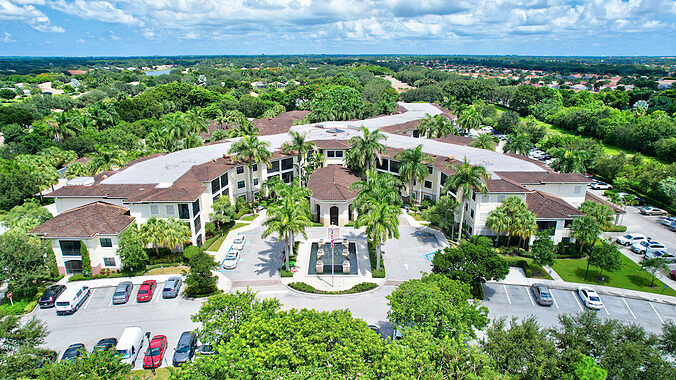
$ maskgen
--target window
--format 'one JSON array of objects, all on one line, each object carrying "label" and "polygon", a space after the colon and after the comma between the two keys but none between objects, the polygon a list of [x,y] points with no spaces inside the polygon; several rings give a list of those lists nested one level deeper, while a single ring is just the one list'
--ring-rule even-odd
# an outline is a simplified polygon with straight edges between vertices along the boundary
[{"label": "window", "polygon": [[556,221],[537,221],[538,229],[539,230],[541,231],[545,230],[549,230],[550,234],[550,235],[554,235],[557,223]]},{"label": "window", "polygon": [[103,237],[99,239],[99,242],[101,247],[110,248],[112,247],[112,239],[110,238],[103,238]]},{"label": "window", "polygon": [[75,241],[61,240],[59,242],[61,250],[63,256],[80,256],[80,249],[81,243],[79,240]]},{"label": "window", "polygon": [[254,172],[258,171],[258,167],[257,164],[253,164],[252,169],[253,173]]},{"label": "window", "polygon": [[287,172],[282,174],[282,181],[285,183],[290,183],[293,181],[294,175],[293,177],[293,172]]},{"label": "window", "polygon": [[200,210],[199,199],[192,203],[192,206],[193,216],[199,214]]},{"label": "window", "polygon": [[105,257],[103,258],[104,264],[104,266],[109,267],[115,267],[116,265],[116,261],[114,257]]},{"label": "window", "polygon": [[274,161],[270,162],[270,166],[268,169],[268,173],[275,173],[279,171],[280,167],[280,163],[277,159],[277,161]]},{"label": "window", "polygon": [[201,220],[199,214],[194,220],[194,229],[196,235],[200,230],[201,228]]},{"label": "window", "polygon": [[473,226],[468,226],[468,230],[470,235],[474,234],[473,233]]},{"label": "window", "polygon": [[433,173],[433,167],[428,167],[429,174],[432,175]]},{"label": "window", "polygon": [[489,202],[490,198],[491,197],[487,194],[483,194],[485,195],[482,195],[482,202]]},{"label": "window", "polygon": [[259,182],[258,178],[254,178],[253,181],[253,185],[256,186],[257,186]]},{"label": "window", "polygon": [[175,209],[174,205],[166,205],[165,207],[165,211],[167,215],[172,216],[175,214]]},{"label": "window", "polygon": [[179,218],[182,219],[190,219],[189,210],[189,208],[187,204],[179,204]]},{"label": "window", "polygon": [[432,200],[434,200],[431,198],[433,197],[427,194],[424,194],[423,198],[425,199]]},{"label": "window", "polygon": [[497,198],[497,202],[501,202],[505,199],[505,195],[498,195]]},{"label": "window", "polygon": [[344,153],[343,151],[337,151],[336,150],[335,155],[337,158],[342,158]]},{"label": "window", "polygon": [[222,175],[221,175],[220,179],[221,187],[222,188],[226,187],[228,184],[228,174],[226,173]]},{"label": "window", "polygon": [[476,201],[476,192],[472,191],[472,200],[475,201]]},{"label": "window", "polygon": [[572,224],[573,220],[571,219],[569,219],[564,221],[564,228],[570,228]]},{"label": "window", "polygon": [[564,244],[569,244],[570,242],[570,237],[562,237],[561,243],[562,242]]},{"label": "window", "polygon": [[427,181],[424,181],[424,187],[430,189],[432,188],[432,183],[433,182],[425,180]]},{"label": "window", "polygon": [[159,206],[157,205],[150,205],[150,211],[151,215],[159,215]]},{"label": "window", "polygon": [[468,203],[465,203],[464,207],[466,212],[468,209]]},{"label": "window", "polygon": [[245,181],[241,180],[237,182],[237,185],[238,189],[241,189],[245,187]]},{"label": "window", "polygon": [[397,173],[399,172],[399,162],[395,161],[390,161],[390,172]]},{"label": "window", "polygon": [[582,186],[580,185],[576,185],[574,188],[574,195],[580,195],[582,192]]},{"label": "window", "polygon": [[327,157],[331,158],[335,157],[335,151],[327,151]]},{"label": "window", "polygon": [[211,190],[212,194],[216,194],[220,189],[221,188],[219,178],[217,178],[211,181]]},{"label": "window", "polygon": [[212,198],[212,203],[215,203],[218,199],[220,196],[221,195],[216,195],[216,196]]},{"label": "window", "polygon": [[236,173],[239,174],[243,174],[244,172],[244,167],[242,166],[238,166],[236,169]]},{"label": "window", "polygon": [[441,186],[445,185],[445,183],[448,177],[446,174],[442,173],[441,176]]},{"label": "window", "polygon": [[282,170],[284,171],[293,169],[293,158],[287,158],[282,160]]},{"label": "window", "polygon": [[474,210],[473,208],[470,212],[470,218],[474,219],[472,218],[474,218]]},{"label": "window", "polygon": [[196,243],[198,247],[201,247],[203,245],[202,236],[203,235],[199,235],[197,238]]},{"label": "window", "polygon": [[389,160],[385,159],[382,159],[382,162],[380,162],[376,161],[377,169],[388,171],[388,164]]}]

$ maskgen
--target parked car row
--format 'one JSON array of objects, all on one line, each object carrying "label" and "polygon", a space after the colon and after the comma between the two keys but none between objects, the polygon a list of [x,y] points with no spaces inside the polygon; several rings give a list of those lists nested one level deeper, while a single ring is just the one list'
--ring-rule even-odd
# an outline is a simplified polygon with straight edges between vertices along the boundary
[{"label": "parked car row", "polygon": [[[602,309],[603,304],[599,296],[594,289],[584,286],[580,286],[577,291],[578,295],[586,307],[592,309]],[[542,306],[550,306],[554,304],[554,299],[552,294],[548,287],[541,283],[536,283],[531,286],[531,290],[537,303]]]},{"label": "parked car row", "polygon": [[676,255],[669,253],[665,245],[650,238],[642,234],[630,233],[617,237],[615,241],[619,244],[624,246],[628,246],[632,252],[643,255],[646,258],[661,258],[668,262],[676,262]]},{"label": "parked car row", "polygon": [[227,253],[222,265],[224,269],[235,269],[238,264],[242,250],[243,250],[246,243],[246,235],[238,234],[235,238],[232,245]]},{"label": "parked car row", "polygon": [[[49,308],[54,307],[58,315],[65,314],[72,314],[78,310],[91,294],[89,287],[82,285],[72,285],[68,287],[64,285],[53,285],[45,289],[38,302],[40,308]],[[128,302],[132,294],[133,289],[133,285],[131,281],[123,281],[116,286],[112,299],[112,304],[124,304]],[[150,302],[152,299],[158,283],[154,280],[145,280],[139,287],[136,297],[137,302]],[[174,298],[178,296],[182,283],[181,277],[177,276],[168,279],[164,284],[162,291],[162,298]]]},{"label": "parked car row", "polygon": [[599,180],[596,180],[588,185],[591,189],[598,190],[611,190],[613,189],[612,185],[609,184]]},{"label": "parked car row", "polygon": [[644,206],[642,207],[638,207],[639,211],[640,214],[645,215],[667,215],[667,213],[665,210],[650,206]]},{"label": "parked car row", "polygon": [[[142,360],[144,369],[158,368],[162,365],[168,346],[168,338],[164,335],[156,335],[152,337],[149,332],[144,333],[140,327],[133,326],[125,329],[119,339],[115,338],[109,338],[101,339],[95,346],[91,352],[115,350],[122,363],[134,367],[146,340],[150,342]],[[213,353],[212,346],[208,344],[198,345],[198,340],[194,332],[186,331],[181,334],[174,350],[172,361],[172,366],[178,366],[190,362],[196,354],[209,355]],[[86,348],[83,343],[76,343],[69,346],[62,354],[61,361],[75,361],[84,354]]]},{"label": "parked car row", "polygon": [[676,217],[662,217],[664,218],[660,218],[659,223],[670,229],[672,231],[676,232]]}]

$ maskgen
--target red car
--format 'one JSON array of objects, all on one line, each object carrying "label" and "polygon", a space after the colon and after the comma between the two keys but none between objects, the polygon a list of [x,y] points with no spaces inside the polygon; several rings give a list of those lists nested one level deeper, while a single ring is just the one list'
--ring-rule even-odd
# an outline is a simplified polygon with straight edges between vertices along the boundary
[{"label": "red car", "polygon": [[146,369],[157,368],[162,364],[162,360],[167,348],[167,337],[163,335],[155,335],[152,339],[147,350],[143,359],[143,368]]},{"label": "red car", "polygon": [[147,302],[151,300],[153,296],[156,286],[156,280],[145,280],[141,285],[138,291],[137,296],[137,302]]}]

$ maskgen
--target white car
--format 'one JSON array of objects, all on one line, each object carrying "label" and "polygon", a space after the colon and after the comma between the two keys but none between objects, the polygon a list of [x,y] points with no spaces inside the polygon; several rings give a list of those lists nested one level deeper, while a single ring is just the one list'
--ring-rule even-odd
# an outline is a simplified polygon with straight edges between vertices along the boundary
[{"label": "white car", "polygon": [[638,242],[631,245],[631,250],[638,254],[644,254],[656,251],[666,250],[666,247],[659,242],[643,240]]},{"label": "white car", "polygon": [[645,254],[645,258],[649,259],[656,258],[662,258],[665,262],[670,263],[676,262],[676,256],[672,253],[670,253],[665,250],[661,251],[655,251]]},{"label": "white car", "polygon": [[676,217],[662,217],[661,219],[660,217],[659,223],[663,225],[668,227],[672,225],[675,221],[676,223]]},{"label": "white car", "polygon": [[635,244],[641,241],[649,241],[649,240],[645,235],[633,233],[631,234],[626,234],[622,236],[617,237],[615,241],[621,245],[625,246],[629,246],[633,244]]},{"label": "white car", "polygon": [[600,190],[612,190],[612,185],[602,182],[594,182],[596,183],[592,183],[590,186],[591,189]]},{"label": "white car", "polygon": [[599,296],[596,291],[591,288],[587,287],[578,287],[578,294],[583,301],[586,307],[593,309],[599,309],[603,308],[603,304]]},{"label": "white car", "polygon": [[241,250],[243,249],[246,242],[246,236],[244,235],[238,234],[240,235],[237,235],[232,245],[232,250]]},{"label": "white car", "polygon": [[230,250],[232,251],[228,252],[223,262],[223,268],[226,269],[235,269],[237,266],[239,259],[239,255],[241,253],[237,250]]}]

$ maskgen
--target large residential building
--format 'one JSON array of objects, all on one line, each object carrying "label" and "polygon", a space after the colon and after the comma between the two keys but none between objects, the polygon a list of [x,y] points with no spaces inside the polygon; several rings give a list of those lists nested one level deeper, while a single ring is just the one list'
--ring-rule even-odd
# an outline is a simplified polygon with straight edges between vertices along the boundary
[{"label": "large residential building", "polygon": [[297,157],[281,153],[282,144],[289,140],[288,130],[307,133],[307,139],[313,140],[325,159],[325,166],[310,176],[308,186],[313,193],[310,201],[315,220],[326,225],[345,225],[357,217],[352,205],[356,193],[348,188],[359,177],[344,167],[350,138],[361,133],[358,128],[381,129],[388,138],[382,143],[388,148],[376,170],[398,175],[397,153],[421,145],[424,152],[433,157],[427,178],[413,186],[413,196],[417,199],[439,200],[445,180],[454,173],[448,164],[466,159],[472,164],[484,166],[491,176],[487,183],[488,193],[467,195],[462,206],[466,210],[463,222],[471,234],[496,235],[484,225],[489,212],[499,206],[507,196],[516,196],[523,199],[536,216],[540,229],[551,229],[555,242],[569,240],[572,219],[581,215],[577,208],[585,199],[588,179],[582,175],[555,172],[539,162],[520,156],[479,149],[468,146],[471,140],[454,136],[440,139],[416,138],[411,132],[426,114],[443,114],[452,119],[447,110],[432,104],[420,103],[400,104],[400,113],[358,121],[334,122],[292,126],[293,121],[301,117],[297,111],[261,121],[261,139],[268,142],[273,155],[268,165],[257,163],[250,170],[247,163],[237,161],[227,154],[232,144],[229,140],[167,154],[155,154],[133,161],[120,170],[102,172],[93,177],[76,178],[46,196],[54,198],[58,215],[32,232],[46,239],[51,238],[61,273],[75,273],[79,272],[77,241],[83,241],[89,250],[94,271],[122,268],[116,253],[118,234],[132,222],[142,224],[151,217],[180,219],[188,223],[192,232],[191,244],[200,245],[205,241],[205,224],[210,221],[211,206],[218,197],[227,196],[233,201],[240,196],[248,199],[261,190],[263,184],[269,177],[277,177],[289,184],[297,174]]}]

